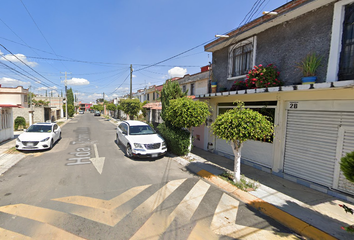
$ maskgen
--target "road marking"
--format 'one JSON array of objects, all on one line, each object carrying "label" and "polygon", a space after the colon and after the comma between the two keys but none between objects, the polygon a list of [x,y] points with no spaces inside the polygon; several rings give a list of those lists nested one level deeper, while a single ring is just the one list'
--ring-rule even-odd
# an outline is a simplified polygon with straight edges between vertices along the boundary
[{"label": "road marking", "polygon": [[147,188],[151,186],[151,183],[150,185],[140,186],[130,189],[118,196],[108,201],[89,197],[81,196],[74,196],[54,199],[51,200],[67,203],[94,208],[109,210],[110,210],[114,209],[127,202]]},{"label": "road marking", "polygon": [[197,222],[191,233],[189,234],[188,239],[189,240],[219,240],[220,238],[221,237],[215,234],[215,233],[211,231],[209,227],[204,224],[200,223],[202,222]]},{"label": "road marking", "polygon": [[93,164],[99,173],[102,174],[103,167],[104,165],[105,157],[99,157],[98,151],[97,149],[97,145],[95,144],[93,144],[94,148],[95,156],[95,158],[90,158],[90,160]]},{"label": "road marking", "polygon": [[153,214],[145,223],[134,235],[130,240],[141,239],[159,239],[162,234],[164,233],[171,223],[177,216],[182,219],[186,221],[190,221],[190,220],[203,198],[210,187],[211,186],[200,179],[197,184],[193,187],[171,214],[167,215],[167,211],[158,212]]},{"label": "road marking", "polygon": [[[92,204],[93,202],[97,202],[101,201],[104,206],[103,200],[97,200],[90,203],[87,202],[86,205],[93,206],[96,207],[89,207],[87,210],[87,207],[70,211],[70,213],[78,216],[110,226],[114,226],[126,216],[131,213],[131,209],[125,208],[119,208],[120,204],[118,203],[117,208],[97,208],[97,206],[103,207],[101,204],[97,205]],[[152,195],[144,202],[133,211],[138,212],[140,215],[144,212],[148,214],[152,212],[156,208],[174,191],[187,179],[182,179],[180,180],[176,180],[169,182]],[[130,200],[134,196],[131,194],[121,198],[126,202]],[[116,200],[118,202],[121,200]]]},{"label": "road marking", "polygon": [[84,239],[49,224],[53,223],[61,219],[65,219],[68,214],[57,211],[24,204],[17,204],[15,205],[11,205],[0,207],[0,211],[6,213],[17,216],[37,221],[45,224],[40,227],[34,232],[36,233],[33,237],[36,239]]},{"label": "road marking", "polygon": [[26,236],[19,233],[18,233],[8,230],[1,228],[0,229],[0,239],[4,239],[21,240],[29,240],[32,238],[27,236]]}]

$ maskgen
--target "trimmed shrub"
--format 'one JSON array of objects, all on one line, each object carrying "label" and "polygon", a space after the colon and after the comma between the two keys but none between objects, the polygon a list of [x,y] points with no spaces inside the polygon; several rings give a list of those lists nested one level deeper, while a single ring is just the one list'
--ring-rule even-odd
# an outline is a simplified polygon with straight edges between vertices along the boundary
[{"label": "trimmed shrub", "polygon": [[15,130],[18,130],[19,126],[23,126],[21,127],[26,128],[26,121],[24,117],[19,116],[15,119],[14,124]]},{"label": "trimmed shrub", "polygon": [[348,153],[343,157],[341,158],[340,167],[340,168],[342,171],[347,180],[354,183],[354,151]]},{"label": "trimmed shrub", "polygon": [[188,149],[190,143],[189,136],[189,132],[186,130],[181,129],[170,126],[168,126],[164,123],[161,123],[157,128],[159,133],[160,133],[165,140],[168,150],[174,154],[180,156],[188,154],[189,150]]}]

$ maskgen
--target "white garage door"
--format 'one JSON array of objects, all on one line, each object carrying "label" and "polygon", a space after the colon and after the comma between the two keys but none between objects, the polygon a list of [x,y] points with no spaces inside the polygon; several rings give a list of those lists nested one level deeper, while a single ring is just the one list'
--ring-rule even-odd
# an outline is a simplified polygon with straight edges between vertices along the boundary
[{"label": "white garage door", "polygon": [[338,134],[339,128],[343,125],[350,126],[354,126],[354,112],[324,111],[298,110],[287,110],[287,124],[284,161],[284,171],[285,173],[329,187],[332,187],[335,168]]}]

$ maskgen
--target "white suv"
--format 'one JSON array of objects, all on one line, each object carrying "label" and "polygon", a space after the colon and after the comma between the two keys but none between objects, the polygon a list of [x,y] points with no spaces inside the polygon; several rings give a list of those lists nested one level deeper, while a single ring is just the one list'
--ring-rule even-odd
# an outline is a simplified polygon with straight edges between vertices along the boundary
[{"label": "white suv", "polygon": [[164,139],[159,135],[147,124],[143,122],[139,121],[132,120],[128,120],[120,123],[117,127],[117,131],[116,136],[117,144],[121,144],[125,146],[126,150],[126,155],[129,157],[157,157],[165,155],[167,151],[167,148]]}]

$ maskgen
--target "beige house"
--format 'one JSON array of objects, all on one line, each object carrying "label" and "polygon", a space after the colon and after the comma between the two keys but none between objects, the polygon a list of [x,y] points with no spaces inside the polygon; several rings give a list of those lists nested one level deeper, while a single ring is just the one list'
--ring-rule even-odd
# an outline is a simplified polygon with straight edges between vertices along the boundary
[{"label": "beige house", "polygon": [[[353,201],[354,185],[345,179],[340,169],[340,160],[343,155],[354,150],[354,66],[353,62],[354,52],[349,50],[354,38],[351,33],[354,28],[354,0],[293,0],[272,11],[277,14],[262,16],[227,34],[229,38],[220,38],[205,46],[205,50],[213,53],[213,76],[217,81],[219,92],[195,96],[209,103],[213,111],[209,122],[213,122],[217,116],[234,107],[234,102],[239,99],[245,103],[245,107],[253,109],[271,117],[275,127],[275,134],[270,141],[259,140],[245,142],[241,156],[244,163],[263,170],[340,198]],[[231,90],[232,85],[244,80],[248,72],[261,64],[265,66],[272,64],[278,67],[283,86],[262,88],[251,88],[235,91]],[[301,84],[303,73],[295,66],[310,53],[315,53],[323,57],[321,65],[316,72],[317,79],[314,83],[306,85]],[[230,144],[210,133],[204,138],[208,149],[233,160],[233,153]],[[229,90],[225,92],[220,91],[221,86],[226,86]]]},{"label": "beige house", "polygon": [[28,89],[25,89],[21,86],[14,88],[1,87],[0,85],[0,142],[10,139],[14,137],[14,124],[13,113],[12,108],[22,108],[28,105],[27,100]]}]

